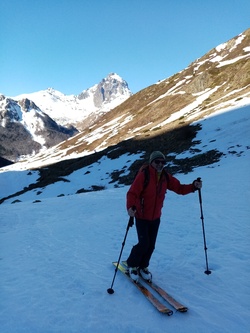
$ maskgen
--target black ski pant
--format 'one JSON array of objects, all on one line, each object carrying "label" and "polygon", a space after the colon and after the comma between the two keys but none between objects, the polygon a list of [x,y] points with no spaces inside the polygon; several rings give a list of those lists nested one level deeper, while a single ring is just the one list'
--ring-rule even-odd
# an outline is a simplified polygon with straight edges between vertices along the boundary
[{"label": "black ski pant", "polygon": [[127,261],[128,266],[132,267],[136,267],[145,268],[149,266],[150,259],[152,255],[154,250],[159,227],[160,223],[160,218],[152,221],[140,219],[136,219],[136,227],[138,238],[138,242],[132,249]]}]

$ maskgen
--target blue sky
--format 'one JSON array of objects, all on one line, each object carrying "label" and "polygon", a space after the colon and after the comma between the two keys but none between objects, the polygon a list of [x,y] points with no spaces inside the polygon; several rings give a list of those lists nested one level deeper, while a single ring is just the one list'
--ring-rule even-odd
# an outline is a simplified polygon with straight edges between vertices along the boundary
[{"label": "blue sky", "polygon": [[9,0],[0,2],[0,92],[5,95],[13,97],[23,93],[30,93],[52,87],[67,95],[72,94],[77,94],[99,82],[111,72],[116,72],[128,82],[130,90],[134,93],[160,80],[175,74],[206,53],[216,46],[234,37],[250,27],[250,0],[108,0]]}]

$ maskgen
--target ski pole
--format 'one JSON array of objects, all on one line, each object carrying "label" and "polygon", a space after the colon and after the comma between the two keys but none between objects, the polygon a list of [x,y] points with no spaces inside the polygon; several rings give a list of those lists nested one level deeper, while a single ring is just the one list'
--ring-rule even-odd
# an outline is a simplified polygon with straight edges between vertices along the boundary
[{"label": "ski pole", "polygon": [[[114,292],[113,286],[118,269],[118,268],[122,254],[125,243],[127,236],[129,228],[133,226],[134,222],[134,218],[132,217],[130,217],[128,223],[126,230],[126,231],[123,242],[122,243],[122,247],[120,253],[115,270],[115,271],[112,283],[110,288],[107,289],[107,291],[109,294],[113,294]],[[134,210],[135,210],[134,206],[133,209]]]},{"label": "ski pole", "polygon": [[[199,200],[200,206],[201,215],[202,225],[203,234],[204,248],[205,254],[206,266],[206,270],[203,272],[208,275],[212,273],[211,270],[208,269],[208,264],[207,251],[206,240],[205,233],[204,218],[203,213],[202,202],[201,189],[198,189]],[[197,178],[197,181],[201,181],[201,177]]]}]

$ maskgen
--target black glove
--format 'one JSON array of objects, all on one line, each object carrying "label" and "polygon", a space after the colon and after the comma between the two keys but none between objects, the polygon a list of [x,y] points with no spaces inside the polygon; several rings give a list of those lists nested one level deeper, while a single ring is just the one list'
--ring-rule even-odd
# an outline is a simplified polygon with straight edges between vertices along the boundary
[{"label": "black glove", "polygon": [[136,207],[134,206],[128,209],[128,213],[130,217],[129,222],[129,227],[132,227],[134,223],[134,218],[136,211]]},{"label": "black glove", "polygon": [[134,224],[134,217],[130,217],[129,222],[128,226],[129,224],[129,227],[132,227]]},{"label": "black glove", "polygon": [[201,189],[202,187],[202,182],[201,178],[197,178],[197,179],[193,181],[193,186],[195,191]]}]

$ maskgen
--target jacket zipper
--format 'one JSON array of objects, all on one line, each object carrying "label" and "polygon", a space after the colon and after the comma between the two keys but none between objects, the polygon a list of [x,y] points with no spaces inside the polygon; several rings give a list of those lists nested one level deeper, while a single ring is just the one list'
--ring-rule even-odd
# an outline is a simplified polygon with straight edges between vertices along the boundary
[{"label": "jacket zipper", "polygon": [[[161,175],[159,180],[157,179],[155,191],[155,195],[154,206],[152,220],[154,219],[156,207],[157,200],[158,188],[160,183]],[[156,178],[158,178],[157,175],[156,173]]]}]

